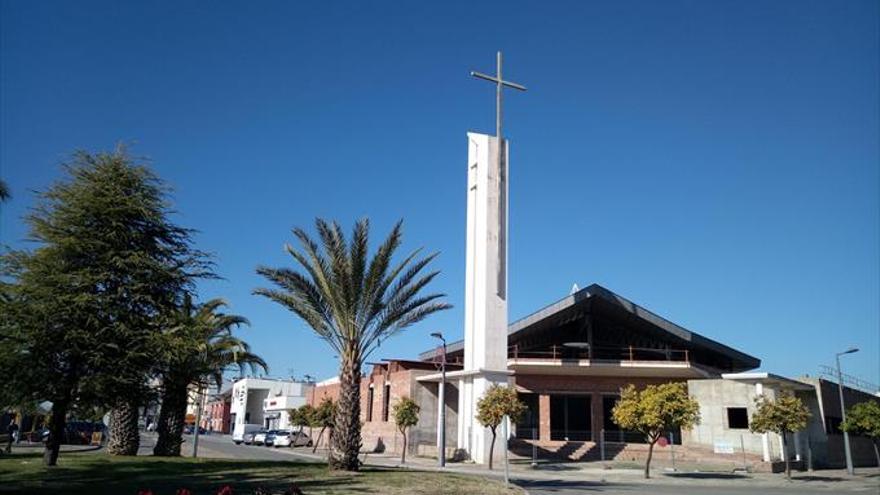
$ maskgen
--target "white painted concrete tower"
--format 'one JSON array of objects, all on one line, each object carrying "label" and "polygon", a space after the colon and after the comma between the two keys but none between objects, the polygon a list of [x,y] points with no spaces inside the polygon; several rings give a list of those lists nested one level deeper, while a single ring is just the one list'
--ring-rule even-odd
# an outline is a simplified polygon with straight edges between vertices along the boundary
[{"label": "white painted concrete tower", "polygon": [[[493,383],[507,385],[511,373],[507,369],[507,338],[508,316],[507,307],[508,153],[505,153],[499,167],[497,137],[468,132],[467,230],[465,308],[464,369],[459,373],[458,448],[465,451],[476,463],[488,463],[491,432],[476,420],[476,403]],[[495,459],[500,459],[502,451],[500,437],[496,443]]]}]

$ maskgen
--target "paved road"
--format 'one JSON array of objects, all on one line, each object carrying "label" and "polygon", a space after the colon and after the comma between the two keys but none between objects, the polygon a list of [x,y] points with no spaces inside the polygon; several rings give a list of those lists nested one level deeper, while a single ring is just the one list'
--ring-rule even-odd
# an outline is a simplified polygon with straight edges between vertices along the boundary
[{"label": "paved road", "polygon": [[[665,495],[774,495],[817,494],[834,495],[844,493],[862,493],[875,495],[879,493],[880,476],[871,478],[867,485],[863,483],[855,484],[835,476],[816,476],[811,481],[797,480],[789,484],[782,480],[770,486],[756,479],[746,478],[738,479],[740,475],[722,474],[681,474],[678,479],[662,478],[646,482],[640,479],[610,479],[604,483],[595,473],[574,475],[564,473],[554,480],[517,479],[516,473],[511,473],[513,481],[524,488],[532,495],[567,495],[597,493],[612,495],[654,494]],[[206,435],[199,438],[199,457],[318,462],[311,453],[311,447],[281,448],[258,446],[234,445],[229,435]],[[186,435],[182,454],[186,456],[191,455],[193,436]],[[397,460],[374,457],[367,461],[392,466]],[[148,435],[142,440],[143,447],[151,451],[154,438]],[[481,473],[468,473],[469,469],[463,469],[458,472],[473,474]],[[500,477],[501,473],[497,471],[491,477]],[[458,471],[455,467],[449,471]]]},{"label": "paved road", "polygon": [[598,493],[610,495],[630,495],[638,493],[648,494],[672,495],[676,494],[687,495],[787,495],[804,494],[824,494],[828,495],[844,493],[858,493],[877,494],[879,490],[875,487],[852,488],[844,490],[839,490],[831,488],[814,488],[796,484],[789,487],[750,486],[746,483],[742,486],[720,486],[676,484],[672,485],[654,484],[633,484],[617,483],[609,484],[587,481],[571,481],[558,480],[554,481],[520,481],[516,483],[524,488],[532,495],[567,495],[591,493]]},{"label": "paved road", "polygon": [[[298,452],[311,453],[311,448],[302,447],[292,448],[279,448],[260,446],[235,445],[230,435],[218,435],[199,435],[199,457],[214,458],[232,458],[261,460],[298,461],[315,462],[312,458],[297,455]],[[143,434],[141,444],[141,454],[151,454],[155,439],[155,434]],[[191,456],[194,437],[190,435],[184,435],[184,442],[181,452],[183,456]]]}]

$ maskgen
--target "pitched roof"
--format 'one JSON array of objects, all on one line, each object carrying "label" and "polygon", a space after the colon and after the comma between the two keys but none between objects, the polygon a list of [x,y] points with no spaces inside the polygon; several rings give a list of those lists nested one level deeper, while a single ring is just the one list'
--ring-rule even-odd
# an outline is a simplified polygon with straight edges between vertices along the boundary
[{"label": "pitched roof", "polygon": [[[561,319],[570,318],[572,311],[598,300],[617,308],[672,338],[691,348],[705,350],[722,355],[731,360],[737,370],[755,369],[760,366],[760,360],[754,357],[684,328],[597,284],[592,284],[510,324],[508,328],[508,340],[515,339],[526,332],[538,331],[555,327]],[[464,341],[458,341],[448,345],[447,352],[452,353],[462,351]],[[424,360],[433,358],[436,349],[420,353],[419,358]]]}]

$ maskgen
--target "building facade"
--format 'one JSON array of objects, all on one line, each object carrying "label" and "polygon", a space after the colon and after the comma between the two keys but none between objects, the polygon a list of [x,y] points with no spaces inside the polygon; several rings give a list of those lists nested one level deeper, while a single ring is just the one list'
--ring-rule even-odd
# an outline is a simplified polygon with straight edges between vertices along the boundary
[{"label": "building facade", "polygon": [[256,424],[268,429],[281,429],[290,427],[289,418],[287,412],[306,403],[308,395],[315,384],[308,382],[262,378],[244,378],[234,382],[231,393],[230,420],[233,429],[248,424]]}]

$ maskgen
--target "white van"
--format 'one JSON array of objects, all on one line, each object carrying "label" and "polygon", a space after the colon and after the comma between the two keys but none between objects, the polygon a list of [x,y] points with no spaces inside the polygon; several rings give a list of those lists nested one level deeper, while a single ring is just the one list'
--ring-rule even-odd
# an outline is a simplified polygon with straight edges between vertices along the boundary
[{"label": "white van", "polygon": [[250,443],[250,441],[245,442],[245,436],[248,435],[252,436],[252,435],[261,430],[263,426],[259,424],[236,424],[234,428],[232,439],[235,444],[239,445],[244,442],[246,443]]}]

